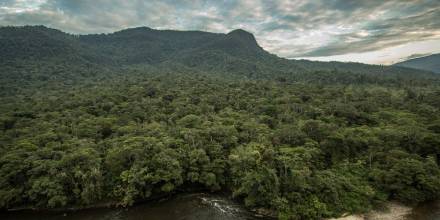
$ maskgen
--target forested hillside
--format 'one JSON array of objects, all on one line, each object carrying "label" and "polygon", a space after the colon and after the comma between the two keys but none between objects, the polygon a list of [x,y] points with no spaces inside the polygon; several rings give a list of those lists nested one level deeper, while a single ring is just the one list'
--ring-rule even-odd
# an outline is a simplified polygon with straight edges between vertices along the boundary
[{"label": "forested hillside", "polygon": [[[260,47],[252,34],[242,30],[236,30],[226,34],[218,34],[196,31],[186,31],[156,30],[144,27],[128,29],[109,34],[77,35],[66,34],[60,31],[42,26],[26,26],[24,27],[6,27],[0,28],[0,47],[3,51],[0,55],[1,80],[2,84],[11,85],[11,83],[2,83],[20,75],[20,82],[13,83],[39,82],[46,83],[52,79],[56,82],[60,83],[60,77],[68,81],[76,80],[93,75],[108,76],[107,69],[117,73],[122,68],[156,68],[161,70],[166,69],[170,71],[186,69],[191,72],[203,72],[207,74],[219,75],[245,79],[260,79],[292,81],[311,79],[310,75],[326,75],[322,78],[332,81],[343,80],[356,83],[357,78],[365,78],[365,74],[376,83],[400,82],[404,83],[416,80],[438,81],[438,77],[429,72],[394,66],[380,66],[355,63],[327,62],[316,62],[304,60],[289,60],[281,58],[267,52]],[[341,74],[331,74],[337,71]],[[333,76],[328,79],[328,74]]]},{"label": "forested hillside", "polygon": [[411,68],[429,71],[431,71],[436,73],[440,73],[440,54],[435,54],[427,56],[421,57],[420,57],[408,60],[394,64],[396,66],[408,67]]},{"label": "forested hillside", "polygon": [[129,206],[136,202],[190,189],[229,192],[248,207],[268,210],[282,219],[317,219],[367,211],[391,199],[411,204],[440,198],[440,75],[406,68],[335,62],[330,63],[283,59],[269,53],[259,46],[252,34],[242,30],[221,34],[193,31],[162,31],[145,28],[129,29],[110,34],[76,36],[39,26],[34,27],[0,27],[0,208],[7,209],[22,207],[46,208],[83,207],[107,202],[122,206]]}]

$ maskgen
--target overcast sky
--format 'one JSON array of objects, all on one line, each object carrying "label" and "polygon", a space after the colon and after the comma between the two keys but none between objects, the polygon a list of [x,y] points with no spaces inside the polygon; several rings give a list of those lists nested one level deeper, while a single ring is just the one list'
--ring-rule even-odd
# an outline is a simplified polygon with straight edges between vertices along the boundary
[{"label": "overcast sky", "polygon": [[350,61],[380,64],[390,64],[411,57],[415,57],[440,52],[440,0],[289,0],[229,0],[225,1],[217,0],[183,0],[179,1],[167,0],[154,1],[150,0],[0,0],[0,25],[44,25],[71,33],[107,33],[131,27],[144,26],[160,29],[197,30],[226,33],[234,29],[241,28],[253,33],[262,47],[270,52],[286,58],[301,58],[317,60],[327,60]]}]

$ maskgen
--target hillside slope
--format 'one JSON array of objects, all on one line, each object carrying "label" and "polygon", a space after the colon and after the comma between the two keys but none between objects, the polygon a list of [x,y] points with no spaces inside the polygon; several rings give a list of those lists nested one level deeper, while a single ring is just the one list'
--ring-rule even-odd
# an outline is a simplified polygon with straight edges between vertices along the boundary
[{"label": "hillside slope", "polygon": [[138,65],[146,65],[160,67],[166,66],[181,65],[199,71],[225,73],[247,77],[272,79],[282,77],[289,79],[296,74],[320,71],[337,71],[376,75],[390,75],[397,74],[401,76],[418,77],[432,77],[427,72],[393,66],[389,67],[356,63],[328,62],[321,62],[302,60],[288,60],[269,53],[259,46],[254,36],[250,33],[243,30],[235,30],[225,34],[221,34],[197,31],[156,30],[146,27],[132,28],[108,34],[73,35],[41,26],[26,26],[24,27],[6,27],[0,28],[0,47],[2,51],[0,58],[0,63],[30,62],[34,61],[41,62],[45,61],[68,64],[83,65],[92,65],[109,68],[116,68]]},{"label": "hillside slope", "polygon": [[399,66],[417,69],[435,72],[436,73],[440,73],[440,54],[434,54],[428,56],[416,58],[408,60],[394,64],[394,66]]}]

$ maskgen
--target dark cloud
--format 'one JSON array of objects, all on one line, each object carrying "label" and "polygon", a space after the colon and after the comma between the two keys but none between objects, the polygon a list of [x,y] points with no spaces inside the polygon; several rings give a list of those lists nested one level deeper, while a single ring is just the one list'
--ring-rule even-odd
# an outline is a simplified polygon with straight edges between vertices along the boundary
[{"label": "dark cloud", "polygon": [[372,51],[416,41],[440,39],[440,5],[438,0],[370,0],[366,1],[356,0],[279,0],[275,1],[257,0],[226,0],[222,1],[206,0],[183,0],[179,1],[167,0],[155,1],[133,0],[127,1],[121,0],[4,0],[0,4],[0,25],[28,25],[41,24],[73,33],[90,33],[111,32],[130,27],[141,26],[164,29],[202,30],[216,32],[227,32],[233,29],[241,28],[253,32],[261,45],[270,51],[284,57],[328,56]]}]

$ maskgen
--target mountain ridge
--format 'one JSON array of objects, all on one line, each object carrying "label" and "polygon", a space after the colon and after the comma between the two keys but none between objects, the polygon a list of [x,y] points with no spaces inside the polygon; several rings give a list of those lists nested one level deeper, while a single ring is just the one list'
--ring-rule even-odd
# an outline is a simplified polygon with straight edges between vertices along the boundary
[{"label": "mountain ridge", "polygon": [[11,63],[25,61],[31,61],[40,62],[44,60],[67,64],[73,64],[90,65],[99,67],[114,68],[135,65],[150,65],[162,68],[164,63],[168,65],[183,65],[196,71],[209,72],[217,72],[258,79],[291,78],[296,74],[333,71],[338,71],[350,73],[376,75],[385,75],[389,77],[403,76],[416,77],[433,77],[432,73],[398,66],[384,66],[355,63],[309,61],[310,60],[290,60],[270,53],[260,46],[253,34],[241,29],[234,30],[227,33],[214,33],[199,31],[158,30],[146,27],[131,28],[105,34],[96,34],[76,35],[43,26],[0,27],[0,47],[3,52],[0,56],[0,63]]},{"label": "mountain ridge", "polygon": [[440,73],[440,53],[438,54],[433,54],[426,56],[411,59],[394,64],[394,66],[399,66],[416,69],[424,70],[433,72],[438,73]]}]

